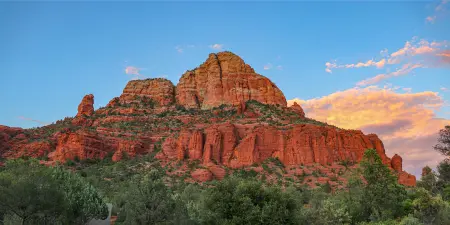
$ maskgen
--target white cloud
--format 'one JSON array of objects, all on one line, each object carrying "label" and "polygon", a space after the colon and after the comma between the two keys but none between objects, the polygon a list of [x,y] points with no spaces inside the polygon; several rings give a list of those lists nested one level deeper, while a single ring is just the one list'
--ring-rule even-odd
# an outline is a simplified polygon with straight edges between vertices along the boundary
[{"label": "white cloud", "polygon": [[271,63],[267,63],[269,64],[264,65],[263,69],[265,70],[269,70],[273,68],[271,67],[273,67]]},{"label": "white cloud", "polygon": [[410,64],[404,64],[401,68],[394,72],[383,74],[379,74],[374,77],[369,78],[364,80],[357,83],[357,86],[365,86],[375,84],[381,81],[389,78],[394,77],[405,75],[406,75],[415,69],[423,67],[423,65],[419,64],[412,64],[408,63]]},{"label": "white cloud", "polygon": [[210,45],[209,47],[214,50],[220,51],[223,50],[223,46],[225,45],[221,44],[212,44],[214,45]]},{"label": "white cloud", "polygon": [[128,66],[125,68],[125,72],[127,75],[131,75],[133,77],[130,79],[134,80],[146,77],[144,76],[139,72],[144,68],[139,68],[132,66]]},{"label": "white cloud", "polygon": [[176,46],[175,49],[178,53],[183,53],[184,51],[184,49],[180,46]]}]

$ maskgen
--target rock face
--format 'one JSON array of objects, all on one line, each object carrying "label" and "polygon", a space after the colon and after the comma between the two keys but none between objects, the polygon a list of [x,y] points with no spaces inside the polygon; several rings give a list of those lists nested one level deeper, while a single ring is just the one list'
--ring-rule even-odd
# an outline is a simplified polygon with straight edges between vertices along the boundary
[{"label": "rock face", "polygon": [[124,89],[122,94],[119,99],[123,102],[128,103],[136,101],[140,101],[145,98],[151,99],[156,102],[160,106],[164,106],[172,104],[174,101],[174,86],[171,81],[161,78],[154,78],[156,79],[135,80],[129,81]]},{"label": "rock face", "polygon": [[86,123],[86,118],[93,115],[94,111],[94,96],[91,94],[87,95],[85,95],[82,100],[78,107],[78,112],[74,120],[73,119],[73,124],[78,125],[82,125]]},{"label": "rock face", "polygon": [[237,105],[248,100],[256,100],[262,103],[269,104],[278,104],[283,106],[287,105],[285,97],[279,88],[267,78],[258,74],[238,56],[230,52],[222,52],[215,54],[210,54],[207,60],[196,69],[189,71],[182,75],[176,88],[176,101],[187,108],[198,108],[207,109],[225,104]]},{"label": "rock face", "polygon": [[209,170],[205,169],[197,169],[191,173],[192,178],[197,181],[201,182],[210,181],[213,179],[213,175],[212,174]]},{"label": "rock face", "polygon": [[93,159],[96,158],[103,158],[107,155],[108,151],[113,150],[108,146],[96,134],[87,132],[70,132],[66,133],[58,134],[57,141],[56,151],[51,154],[50,156],[52,160],[64,162],[69,159],[72,160],[76,159],[83,160],[89,158]]},{"label": "rock face", "polygon": [[[191,173],[193,179],[197,181],[207,181],[213,179],[223,179],[228,172],[227,167],[247,169],[270,158],[276,158],[287,167],[294,168],[294,172],[299,175],[309,173],[307,168],[296,168],[302,164],[322,167],[336,164],[342,161],[360,162],[366,149],[371,148],[376,149],[384,164],[393,169],[398,176],[399,182],[406,185],[415,185],[415,177],[402,170],[402,158],[395,154],[391,160],[386,154],[383,142],[374,134],[365,135],[361,131],[341,129],[306,118],[302,107],[295,102],[291,107],[286,107],[286,100],[282,92],[267,78],[258,74],[238,56],[228,52],[210,54],[208,59],[197,68],[184,74],[175,88],[171,81],[159,78],[155,79],[135,80],[128,82],[121,95],[111,100],[106,107],[94,111],[94,95],[85,95],[78,107],[78,113],[74,119],[69,118],[41,128],[26,130],[0,126],[0,156],[10,158],[25,156],[44,158],[48,157],[52,161],[112,157],[113,162],[129,157],[147,154],[157,149],[156,158],[165,163],[175,161],[193,170],[195,165],[203,164]],[[319,178],[318,183],[329,182],[329,178]]]},{"label": "rock face", "polygon": [[416,178],[415,176],[408,173],[404,171],[402,171],[398,173],[398,182],[406,186],[416,186]]},{"label": "rock face", "polygon": [[192,131],[182,131],[177,140],[169,137],[163,144],[163,152],[170,158],[193,160],[201,159],[204,165],[224,165],[235,168],[243,167],[262,162],[271,157],[278,157],[282,163],[288,166],[316,163],[327,165],[342,161],[348,161],[356,163],[362,160],[365,150],[371,148],[375,149],[381,157],[384,163],[398,172],[400,182],[406,185],[415,185],[415,177],[402,171],[402,158],[396,154],[392,160],[386,156],[384,147],[380,139],[375,134],[365,135],[360,131],[341,130],[334,128],[309,124],[303,125],[293,125],[288,129],[280,130],[273,126],[265,125],[259,126],[240,135],[237,127],[230,123],[213,125],[202,132],[198,130]]},{"label": "rock face", "polygon": [[94,112],[94,106],[93,108],[94,100],[94,96],[91,94],[87,95],[85,95],[82,100],[78,107],[78,112],[76,116],[76,117],[87,116],[91,116]]},{"label": "rock face", "polygon": [[296,102],[295,101],[293,105],[288,108],[290,108],[298,114],[301,118],[305,118],[305,114],[301,106]]},{"label": "rock face", "polygon": [[403,171],[402,168],[402,159],[399,155],[395,154],[392,158],[391,163],[392,168],[396,171],[399,172]]}]

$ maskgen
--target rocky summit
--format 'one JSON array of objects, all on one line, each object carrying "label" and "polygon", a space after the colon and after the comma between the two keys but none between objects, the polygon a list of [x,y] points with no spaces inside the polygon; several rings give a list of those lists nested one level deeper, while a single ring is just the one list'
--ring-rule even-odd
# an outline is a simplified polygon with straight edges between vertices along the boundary
[{"label": "rocky summit", "polygon": [[[232,170],[240,168],[249,169],[262,173],[267,169],[260,166],[264,162],[280,162],[285,169],[283,176],[298,180],[301,175],[305,177],[304,182],[311,186],[326,182],[336,186],[346,179],[340,176],[347,166],[355,167],[362,158],[365,150],[371,148],[375,149],[383,161],[387,165],[396,173],[401,184],[415,186],[416,177],[402,170],[402,158],[396,154],[391,159],[386,155],[384,145],[376,134],[364,134],[358,130],[346,130],[305,117],[303,109],[296,103],[289,107],[281,90],[269,79],[257,73],[238,56],[230,52],[221,52],[216,54],[210,54],[206,61],[198,67],[183,74],[176,86],[169,80],[161,78],[129,81],[121,95],[111,100],[107,106],[94,110],[94,95],[86,95],[79,104],[77,115],[39,128],[25,129],[0,126],[0,153],[3,158],[34,157],[47,164],[71,160],[102,159],[109,156],[114,161],[136,156],[152,154],[164,165],[171,165],[174,161],[186,166],[177,167],[179,174],[190,174],[186,179],[199,182],[222,178]],[[201,166],[194,168],[187,168],[194,162]],[[308,176],[315,171],[319,171],[319,176]]]}]

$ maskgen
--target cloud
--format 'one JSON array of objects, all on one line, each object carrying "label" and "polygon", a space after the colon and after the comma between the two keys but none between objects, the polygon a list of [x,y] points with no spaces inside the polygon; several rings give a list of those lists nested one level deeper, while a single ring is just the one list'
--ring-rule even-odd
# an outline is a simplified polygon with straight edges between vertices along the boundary
[{"label": "cloud", "polygon": [[383,74],[379,74],[374,77],[369,78],[361,81],[357,83],[357,86],[365,86],[375,84],[383,80],[393,77],[405,75],[409,74],[412,71],[417,68],[420,68],[424,66],[420,64],[415,64],[407,63],[409,64],[404,64],[401,68],[394,72]]},{"label": "cloud", "polygon": [[[357,83],[357,86],[365,86],[375,84],[381,81],[394,77],[406,75],[418,68],[438,68],[450,66],[450,50],[448,41],[428,41],[424,39],[420,39],[417,37],[413,37],[410,41],[406,41],[403,47],[389,54],[387,49],[380,50],[380,54],[385,58],[377,61],[372,59],[362,62],[350,64],[339,64],[335,61],[325,63],[325,71],[328,73],[332,73],[334,69],[346,69],[367,67],[386,68],[386,73],[381,73],[373,77],[368,78]],[[393,72],[390,72],[392,65],[401,65],[401,68]]]},{"label": "cloud", "polygon": [[438,18],[444,17],[446,12],[446,6],[449,1],[450,0],[441,0],[438,5],[434,8],[434,14],[426,17],[425,20],[428,24],[429,23],[433,24],[436,20]]},{"label": "cloud", "polygon": [[428,16],[428,18],[427,16],[425,20],[430,23],[434,23],[436,19],[436,16]]},{"label": "cloud", "polygon": [[133,76],[132,78],[133,80],[141,78],[142,78],[146,77],[139,73],[141,72],[140,71],[144,68],[139,68],[132,66],[128,66],[125,68],[125,72],[127,75],[131,75]]},{"label": "cloud", "polygon": [[283,70],[283,66],[279,65],[277,67],[278,70]]},{"label": "cloud", "polygon": [[214,45],[210,45],[209,47],[214,50],[221,51],[223,50],[223,46],[225,45],[221,44],[212,44]]},{"label": "cloud", "polygon": [[389,55],[387,49],[380,50],[380,55],[384,58],[377,61],[372,59],[362,62],[350,64],[339,64],[335,61],[325,63],[325,71],[331,74],[333,69],[345,69],[369,67],[375,67],[379,69],[383,68],[387,65],[391,65],[405,63],[412,63],[416,64],[421,62],[438,67],[450,64],[450,53],[449,46],[447,41],[439,41],[441,42],[434,41],[430,42],[424,39],[420,39],[417,37],[413,37],[410,41],[406,41],[403,47],[394,52]]},{"label": "cloud", "polygon": [[359,62],[355,64],[347,64],[339,65],[335,63],[337,62],[330,63],[332,62],[326,62],[325,66],[326,66],[325,72],[332,73],[332,70],[330,69],[343,68],[347,68],[345,69],[354,68],[370,67],[374,66],[377,68],[383,68],[386,63],[386,60],[384,59],[379,60],[381,61],[375,61],[372,59],[365,62]]},{"label": "cloud", "polygon": [[445,92],[448,92],[449,90],[449,89],[445,87],[442,87],[439,89]]},{"label": "cloud", "polygon": [[412,88],[402,88],[402,90],[408,93],[410,93],[412,90]]},{"label": "cloud", "polygon": [[50,124],[39,120],[34,120],[36,119],[29,118],[22,116],[18,116],[19,119],[29,121],[35,122],[45,126],[48,125]]},{"label": "cloud", "polygon": [[183,53],[184,51],[184,49],[180,46],[176,46],[175,49],[178,53]]},{"label": "cloud", "polygon": [[386,49],[384,49],[380,51],[380,55],[383,57],[387,57],[389,54],[388,53],[388,49],[384,48]]},{"label": "cloud", "polygon": [[443,106],[444,102],[437,92],[428,91],[415,93],[400,93],[396,92],[399,88],[370,86],[363,88],[357,87],[334,93],[327,96],[307,100],[293,99],[288,101],[288,105],[292,105],[295,102],[299,103],[303,108],[307,116],[346,129],[360,129],[366,133],[376,132],[384,143],[388,155],[391,156],[397,153],[403,157],[405,166],[409,172],[413,172],[417,175],[420,174],[420,170],[424,165],[435,166],[437,162],[444,158],[431,148],[436,143],[438,131],[446,125],[450,124],[450,120],[436,118],[435,112]]},{"label": "cloud", "polygon": [[264,65],[263,69],[265,70],[269,70],[273,68],[271,67],[273,67],[271,63],[267,63],[269,64]]}]

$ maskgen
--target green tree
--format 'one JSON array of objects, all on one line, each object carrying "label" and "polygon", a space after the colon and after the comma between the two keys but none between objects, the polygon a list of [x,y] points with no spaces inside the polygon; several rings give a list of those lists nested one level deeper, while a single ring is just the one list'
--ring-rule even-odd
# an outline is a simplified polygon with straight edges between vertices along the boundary
[{"label": "green tree", "polygon": [[434,149],[438,151],[442,154],[446,156],[450,157],[450,125],[446,125],[444,129],[442,129],[439,131],[438,144],[434,146]]},{"label": "green tree", "polygon": [[417,197],[413,202],[414,212],[414,216],[417,218],[423,223],[427,225],[430,224],[440,224],[444,225],[446,224],[450,224],[450,208],[448,203],[442,200],[441,195],[433,196],[432,197],[431,193],[423,188],[418,188],[416,193]]},{"label": "green tree", "polygon": [[445,184],[450,184],[450,159],[446,159],[446,160],[441,161],[437,167],[437,169],[439,181],[443,182]]},{"label": "green tree", "polygon": [[438,178],[436,174],[432,171],[430,167],[427,166],[423,168],[423,172],[422,175],[421,180],[417,182],[417,186],[420,187],[421,187],[432,193],[437,193],[438,191]]},{"label": "green tree", "polygon": [[0,213],[5,220],[4,223],[8,223],[8,219],[15,218],[17,224],[58,224],[58,221],[64,213],[65,205],[63,194],[57,188],[57,183],[51,178],[49,169],[39,165],[37,161],[27,161],[20,159],[18,160],[8,161],[0,173]]},{"label": "green tree", "polygon": [[23,224],[83,224],[93,218],[97,218],[102,219],[106,218],[108,211],[105,204],[95,189],[75,174],[58,167],[54,168],[41,165],[37,160],[8,160],[5,167],[0,170],[0,214],[4,215],[5,219],[9,218],[13,218]]},{"label": "green tree", "polygon": [[411,215],[407,215],[409,216],[403,218],[400,222],[399,225],[423,225],[423,223],[421,223],[419,219],[416,218]]},{"label": "green tree", "polygon": [[158,224],[170,224],[174,214],[175,202],[171,195],[169,190],[161,179],[161,171],[153,170],[150,173],[142,176],[139,175],[135,176],[125,196],[125,203],[121,210],[120,215],[125,217],[123,224],[131,225]]},{"label": "green tree", "polygon": [[106,219],[108,215],[108,208],[102,197],[94,187],[77,174],[60,167],[55,167],[52,171],[52,176],[58,184],[59,188],[64,195],[64,198],[68,208],[65,216],[67,223],[84,224],[92,219]]},{"label": "green tree", "polygon": [[367,149],[361,163],[362,172],[365,182],[363,190],[363,204],[362,204],[364,216],[370,218],[370,220],[381,221],[395,218],[401,215],[403,212],[402,202],[406,199],[406,191],[404,187],[398,184],[397,179],[391,172],[387,166],[383,164],[381,159],[375,149]]},{"label": "green tree", "polygon": [[189,215],[201,224],[293,224],[297,223],[297,217],[298,207],[293,191],[283,191],[278,186],[274,185],[266,188],[260,181],[253,179],[246,179],[230,177],[203,191],[196,202],[188,206]]}]

